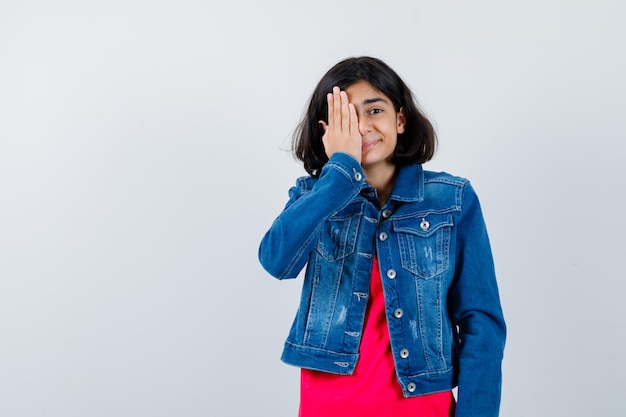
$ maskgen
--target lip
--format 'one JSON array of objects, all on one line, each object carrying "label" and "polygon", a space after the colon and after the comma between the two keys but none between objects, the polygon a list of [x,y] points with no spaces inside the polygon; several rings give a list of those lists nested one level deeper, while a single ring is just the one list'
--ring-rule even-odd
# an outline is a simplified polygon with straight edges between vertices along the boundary
[{"label": "lip", "polygon": [[367,140],[369,141],[364,141],[362,144],[362,151],[365,151],[371,149],[377,145],[380,141],[381,140]]}]

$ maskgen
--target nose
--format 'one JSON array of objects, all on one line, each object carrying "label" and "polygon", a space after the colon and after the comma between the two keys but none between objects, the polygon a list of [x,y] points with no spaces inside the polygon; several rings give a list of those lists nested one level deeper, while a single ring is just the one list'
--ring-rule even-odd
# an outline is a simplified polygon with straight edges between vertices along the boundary
[{"label": "nose", "polygon": [[367,117],[361,116],[359,119],[358,123],[359,131],[362,136],[364,135],[371,130],[371,124]]}]

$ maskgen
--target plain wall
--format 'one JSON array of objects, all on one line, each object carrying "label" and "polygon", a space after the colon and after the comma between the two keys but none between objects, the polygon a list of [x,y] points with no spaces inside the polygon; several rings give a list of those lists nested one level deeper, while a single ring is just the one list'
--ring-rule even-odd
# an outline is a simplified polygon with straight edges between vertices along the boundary
[{"label": "plain wall", "polygon": [[504,363],[503,416],[623,416],[625,383],[624,271],[626,224],[624,213],[626,116],[625,7],[621,1],[587,1],[461,2],[327,0],[304,3],[284,0],[219,2],[183,0],[41,1],[0,1],[0,416],[296,416],[300,373],[278,360],[297,305],[302,280],[278,282],[263,271],[257,260],[258,242],[286,201],[288,189],[304,171],[289,155],[290,138],[316,83],[328,68],[345,57],[365,54],[382,58],[405,79],[436,126],[440,140],[438,155],[425,168],[469,177],[479,194],[490,233],[509,334]]}]

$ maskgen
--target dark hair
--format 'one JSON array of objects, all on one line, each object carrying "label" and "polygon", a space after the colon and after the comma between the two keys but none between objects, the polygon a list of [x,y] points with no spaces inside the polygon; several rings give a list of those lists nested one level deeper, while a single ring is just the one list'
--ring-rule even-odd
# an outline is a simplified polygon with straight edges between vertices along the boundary
[{"label": "dark hair", "polygon": [[397,113],[403,108],[406,120],[404,133],[398,135],[398,141],[391,161],[398,166],[428,162],[434,155],[437,140],[433,126],[420,109],[411,91],[393,69],[379,59],[370,57],[357,57],[343,60],[331,68],[320,80],[313,93],[305,115],[294,134],[293,141],[293,152],[295,157],[303,162],[305,170],[312,176],[317,176],[328,159],[322,143],[323,129],[318,125],[319,120],[327,121],[328,112],[327,95],[336,85],[342,90],[359,81],[366,81],[385,95],[391,100]]}]

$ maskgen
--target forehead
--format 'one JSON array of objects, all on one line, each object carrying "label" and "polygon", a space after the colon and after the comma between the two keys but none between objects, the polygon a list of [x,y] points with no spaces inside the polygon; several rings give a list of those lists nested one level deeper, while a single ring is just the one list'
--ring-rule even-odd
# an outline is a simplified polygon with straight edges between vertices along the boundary
[{"label": "forehead", "polygon": [[365,104],[374,100],[378,102],[382,101],[391,104],[391,100],[382,92],[365,80],[361,80],[345,88],[347,94],[350,101],[356,105]]}]

